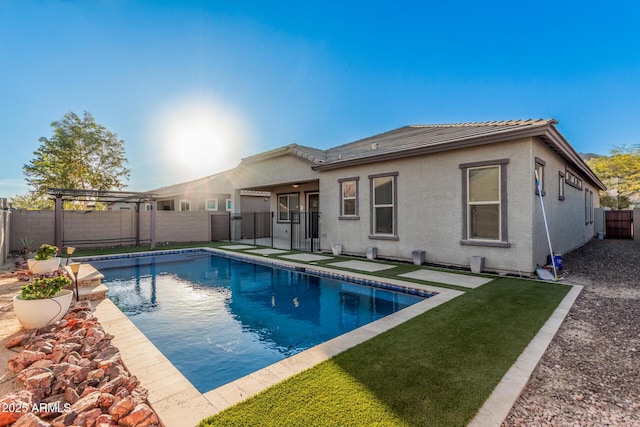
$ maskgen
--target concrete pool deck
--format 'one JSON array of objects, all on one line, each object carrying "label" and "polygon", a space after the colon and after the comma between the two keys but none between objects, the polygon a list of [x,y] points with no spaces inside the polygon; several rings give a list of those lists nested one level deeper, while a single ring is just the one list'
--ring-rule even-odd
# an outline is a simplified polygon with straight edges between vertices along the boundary
[{"label": "concrete pool deck", "polygon": [[[319,271],[332,272],[378,282],[382,281],[400,286],[438,292],[437,295],[384,318],[366,325],[225,385],[201,394],[132,323],[109,299],[95,303],[95,314],[105,330],[114,335],[113,344],[119,348],[127,368],[140,379],[141,385],[149,390],[148,399],[166,427],[196,425],[199,421],[247,399],[265,389],[307,369],[464,293],[460,291],[392,279],[383,279],[362,273],[338,271],[325,267],[300,264],[278,259],[277,262]],[[574,287],[564,299],[493,392],[470,425],[476,426],[492,426],[500,424],[517,398],[582,288]],[[3,307],[0,316],[0,324],[11,326],[0,333],[0,340],[20,330],[12,310]],[[0,286],[0,297],[15,293],[15,283],[14,286]],[[459,275],[463,278],[478,279],[473,276]],[[475,287],[475,282],[471,280],[468,287]],[[0,353],[9,351],[2,346]],[[258,255],[252,255],[257,259],[265,259]]]}]

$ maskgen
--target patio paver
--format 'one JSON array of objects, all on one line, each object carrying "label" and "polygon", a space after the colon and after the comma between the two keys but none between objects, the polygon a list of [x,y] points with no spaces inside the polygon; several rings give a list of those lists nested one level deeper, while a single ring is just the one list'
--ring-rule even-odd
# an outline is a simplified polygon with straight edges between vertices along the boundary
[{"label": "patio paver", "polygon": [[444,272],[424,269],[421,269],[410,272],[397,275],[401,277],[421,280],[429,282],[446,284],[451,285],[474,289],[493,280],[492,278],[481,277],[468,275]]},{"label": "patio paver", "polygon": [[237,245],[221,246],[220,249],[236,250],[255,249],[256,247],[257,246],[248,245],[244,245],[240,244],[242,245]]},{"label": "patio paver", "polygon": [[283,255],[278,258],[284,258],[299,261],[305,262],[309,262],[334,259],[332,257],[324,256],[315,254],[301,253],[302,254]]},{"label": "patio paver", "polygon": [[353,260],[340,262],[328,264],[330,266],[362,271],[371,272],[383,271],[389,269],[396,267],[393,265],[383,264],[379,263]]},{"label": "patio paver", "polygon": [[266,255],[283,254],[288,252],[290,252],[286,250],[274,249],[270,249],[266,248],[268,249],[264,249],[248,250],[245,252],[250,253],[262,255]]}]

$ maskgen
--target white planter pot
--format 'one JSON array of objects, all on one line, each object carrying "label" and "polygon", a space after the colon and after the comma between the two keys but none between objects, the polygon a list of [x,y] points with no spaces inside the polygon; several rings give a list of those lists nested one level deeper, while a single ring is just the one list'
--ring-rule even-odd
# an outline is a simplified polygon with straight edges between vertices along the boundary
[{"label": "white planter pot", "polygon": [[332,252],[334,256],[338,256],[342,254],[342,250],[343,250],[342,244],[333,244],[332,247]]},{"label": "white planter pot", "polygon": [[470,259],[470,268],[472,273],[480,273],[483,271],[484,267],[485,257],[479,256],[471,256]]},{"label": "white planter pot", "polygon": [[70,306],[73,296],[73,290],[64,289],[57,293],[55,297],[46,299],[30,300],[21,299],[19,294],[13,297],[13,303],[14,311],[21,325],[26,329],[40,328],[56,322],[64,317]]},{"label": "white planter pot", "polygon": [[55,272],[59,268],[61,257],[53,257],[48,260],[39,260],[31,259],[27,260],[28,266],[31,273],[36,274],[43,274]]}]

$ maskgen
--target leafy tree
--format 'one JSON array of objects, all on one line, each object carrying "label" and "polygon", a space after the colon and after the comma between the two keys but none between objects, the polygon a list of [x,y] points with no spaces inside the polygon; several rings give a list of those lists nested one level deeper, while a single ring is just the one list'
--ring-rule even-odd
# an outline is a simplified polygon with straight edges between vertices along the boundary
[{"label": "leafy tree", "polygon": [[629,198],[623,195],[617,197],[610,194],[604,191],[600,197],[600,207],[607,207],[613,209],[626,209],[632,204]]},{"label": "leafy tree", "polygon": [[[589,159],[587,162],[590,167],[607,186],[612,192],[608,194],[612,196],[616,199],[613,207],[618,209],[623,208],[621,200],[624,196],[627,200],[634,199],[640,192],[640,145],[630,146],[615,146],[610,152],[609,156],[598,157]],[[607,202],[604,193],[601,197],[601,204],[605,207]]]},{"label": "leafy tree", "polygon": [[42,197],[40,197],[33,191],[27,193],[23,195],[17,195],[11,198],[12,206],[18,209],[27,209],[42,210],[53,209],[53,203],[52,201]]},{"label": "leafy tree", "polygon": [[127,160],[125,156],[124,141],[118,139],[117,135],[95,121],[92,115],[86,111],[82,117],[70,111],[60,120],[52,123],[53,133],[52,138],[43,137],[39,139],[41,146],[34,152],[35,158],[23,168],[28,184],[34,187],[32,198],[44,200],[49,188],[61,188],[95,190],[118,190],[127,187],[124,181],[128,179],[130,170],[125,167]]}]

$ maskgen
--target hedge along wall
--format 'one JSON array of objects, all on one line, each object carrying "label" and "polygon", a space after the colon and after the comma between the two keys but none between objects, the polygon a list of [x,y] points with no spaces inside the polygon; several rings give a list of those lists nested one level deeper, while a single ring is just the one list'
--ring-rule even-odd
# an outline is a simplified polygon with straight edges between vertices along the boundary
[{"label": "hedge along wall", "polygon": [[[90,247],[129,246],[135,243],[136,212],[132,210],[118,210],[114,211],[63,211],[63,239],[65,246]],[[156,211],[156,243],[209,241],[211,237],[210,213],[206,211],[191,212],[169,211]],[[22,249],[21,237],[33,239],[31,247],[35,249],[44,243],[54,244],[54,211],[17,210],[12,212],[9,251],[18,251]],[[142,211],[140,215],[140,238],[143,245],[148,245],[150,237],[150,211]]]}]

